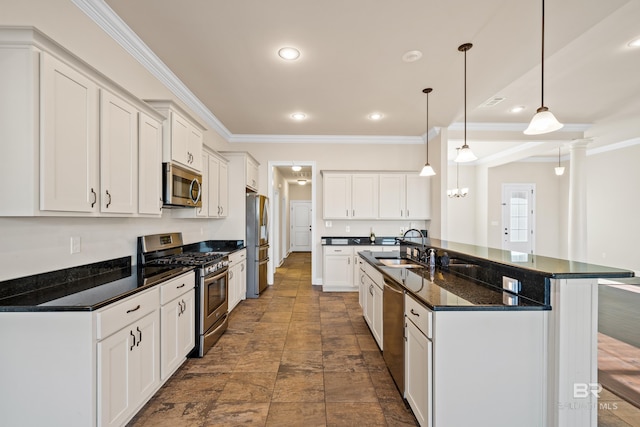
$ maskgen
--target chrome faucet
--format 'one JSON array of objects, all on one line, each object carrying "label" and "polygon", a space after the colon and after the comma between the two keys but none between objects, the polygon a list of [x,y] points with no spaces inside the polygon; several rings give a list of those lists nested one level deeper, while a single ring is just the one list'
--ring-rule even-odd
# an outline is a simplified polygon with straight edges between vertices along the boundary
[{"label": "chrome faucet", "polygon": [[404,234],[403,233],[403,238],[407,238],[406,237],[408,233],[413,231],[418,232],[418,233],[421,237],[423,247],[425,244],[425,237],[421,231],[417,229],[413,228],[406,230]]}]

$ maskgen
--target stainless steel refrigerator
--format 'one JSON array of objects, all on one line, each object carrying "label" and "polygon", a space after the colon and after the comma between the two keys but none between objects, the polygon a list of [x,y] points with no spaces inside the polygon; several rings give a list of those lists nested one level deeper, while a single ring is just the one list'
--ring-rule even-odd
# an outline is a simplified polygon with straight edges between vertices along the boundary
[{"label": "stainless steel refrigerator", "polygon": [[260,293],[267,287],[267,270],[269,242],[269,202],[267,197],[253,193],[247,194],[246,213],[246,236],[247,258],[247,298],[258,298]]}]

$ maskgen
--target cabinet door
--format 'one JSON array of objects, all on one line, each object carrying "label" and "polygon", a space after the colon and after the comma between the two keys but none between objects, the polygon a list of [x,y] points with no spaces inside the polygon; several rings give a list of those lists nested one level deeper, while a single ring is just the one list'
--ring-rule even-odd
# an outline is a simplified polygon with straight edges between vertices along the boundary
[{"label": "cabinet door", "polygon": [[98,89],[94,82],[79,72],[47,54],[43,52],[41,68],[41,108],[40,112],[41,140],[40,210],[82,212],[97,212],[99,208],[98,203]]},{"label": "cabinet door", "polygon": [[201,131],[189,123],[189,129],[187,145],[187,158],[188,166],[197,171],[201,171],[204,163],[204,159],[202,155],[203,135]]},{"label": "cabinet door", "polygon": [[162,159],[162,124],[144,113],[139,113],[138,166],[138,212],[142,214],[160,215],[162,206],[162,171],[161,167]]},{"label": "cabinet door", "polygon": [[[374,331],[373,322],[374,314],[373,316],[375,294],[374,290],[375,286],[372,281],[365,273],[364,280],[365,297],[364,304],[364,318],[373,334]],[[374,336],[375,339],[375,333]]]},{"label": "cabinet door", "polygon": [[431,193],[430,188],[431,178],[427,177],[421,177],[418,175],[406,175],[406,217],[409,219],[431,219],[430,203]]},{"label": "cabinet door", "polygon": [[193,349],[195,341],[194,295],[194,291],[192,290],[165,304],[161,308],[161,376],[162,380],[167,379],[185,359],[186,355]]},{"label": "cabinet door", "polygon": [[383,291],[377,285],[373,284],[373,307],[372,311],[373,319],[373,334],[378,344],[380,350],[383,350]]},{"label": "cabinet door", "polygon": [[201,201],[202,201],[201,206],[196,208],[196,216],[201,217],[208,217],[212,212],[210,211],[211,207],[210,201],[212,196],[212,194],[210,190],[212,181],[210,177],[211,172],[209,160],[209,156],[205,153],[202,153],[202,166]]},{"label": "cabinet door", "polygon": [[358,271],[358,282],[357,280],[359,291],[359,303],[363,311],[364,316],[366,309],[366,294],[368,290],[366,286],[366,279],[365,281],[366,275],[363,269],[360,268],[363,261],[360,260],[356,267]]},{"label": "cabinet door", "polygon": [[241,301],[246,299],[247,272],[247,261],[243,260],[240,264],[240,269],[238,277],[239,285],[238,284],[239,294],[239,300]]},{"label": "cabinet door", "polygon": [[352,218],[363,219],[375,219],[378,215],[378,174],[353,174],[352,179],[351,208]]},{"label": "cabinet door", "polygon": [[191,125],[187,120],[174,112],[171,112],[171,159],[187,167],[191,167],[188,155],[188,144]]},{"label": "cabinet door", "polygon": [[327,254],[324,258],[324,277],[323,284],[326,286],[332,286],[349,287],[353,286],[353,270],[352,255],[345,255]]},{"label": "cabinet door", "polygon": [[136,347],[132,354],[130,369],[130,394],[135,397],[135,408],[140,403],[144,401],[156,391],[160,384],[160,335],[159,313],[156,309],[155,311],[136,322],[132,328],[133,334],[137,336]]},{"label": "cabinet door", "polygon": [[129,377],[129,371],[137,337],[131,328],[128,327],[97,343],[98,367],[98,418],[100,426],[121,426],[131,410],[135,406],[134,397],[130,394]]},{"label": "cabinet door", "polygon": [[209,177],[208,182],[208,193],[209,217],[218,217],[220,212],[219,195],[219,183],[218,176],[219,178],[220,161],[216,157],[210,156],[208,158],[208,173]]},{"label": "cabinet door", "polygon": [[410,321],[406,321],[405,366],[405,397],[421,427],[431,426],[432,402],[432,342],[423,335],[417,327]]},{"label": "cabinet door", "polygon": [[384,219],[404,219],[405,215],[406,196],[405,187],[405,175],[401,174],[381,174],[379,177],[379,218]]},{"label": "cabinet door", "polygon": [[228,166],[226,162],[221,161],[219,167],[219,173],[218,192],[219,204],[220,208],[219,217],[227,217],[228,215],[229,200],[228,195],[229,195],[228,172]]},{"label": "cabinet door", "polygon": [[137,205],[138,141],[138,112],[135,107],[106,90],[102,89],[100,99],[100,160],[101,212],[108,213],[136,213]]},{"label": "cabinet door", "polygon": [[252,159],[247,159],[247,169],[246,171],[247,175],[246,182],[246,186],[251,188],[257,191],[259,183],[258,182],[258,178],[259,172],[258,165],[251,160]]},{"label": "cabinet door", "polygon": [[239,267],[239,263],[229,268],[228,275],[228,284],[229,292],[228,311],[231,312],[235,307],[239,301],[238,280],[239,279],[238,275]]},{"label": "cabinet door", "polygon": [[351,217],[351,175],[347,174],[325,174],[323,178],[323,217],[330,219],[343,219]]}]

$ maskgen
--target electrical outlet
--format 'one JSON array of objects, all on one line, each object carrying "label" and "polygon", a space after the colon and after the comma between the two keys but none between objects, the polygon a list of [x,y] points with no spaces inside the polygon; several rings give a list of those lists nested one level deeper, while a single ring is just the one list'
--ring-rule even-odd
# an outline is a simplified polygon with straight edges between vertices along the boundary
[{"label": "electrical outlet", "polygon": [[345,230],[347,233],[350,232],[350,226],[347,225],[346,228],[346,230]]},{"label": "electrical outlet", "polygon": [[81,251],[81,238],[78,236],[72,236],[70,239],[70,252],[71,254],[80,253]]},{"label": "electrical outlet", "polygon": [[325,221],[325,227],[327,228],[331,228],[332,226],[332,222],[330,221]]}]

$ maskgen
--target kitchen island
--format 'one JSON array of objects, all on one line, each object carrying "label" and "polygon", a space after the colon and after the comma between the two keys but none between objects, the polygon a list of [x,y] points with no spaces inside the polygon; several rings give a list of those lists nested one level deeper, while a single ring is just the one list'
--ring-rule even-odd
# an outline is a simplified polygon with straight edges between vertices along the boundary
[{"label": "kitchen island", "polygon": [[[460,425],[489,423],[496,425],[597,426],[597,278],[629,277],[634,273],[626,270],[436,240],[415,238],[402,240],[399,257],[415,267],[387,266],[381,262],[388,254],[361,252],[361,258],[371,273],[402,287],[406,293],[405,305],[418,304],[427,312],[428,324],[422,332],[432,340],[432,348],[424,350],[425,357],[431,353],[434,358],[424,360],[427,372],[427,393],[432,395],[423,425]],[[417,336],[410,321],[406,321],[407,343]],[[433,268],[427,268],[429,249],[434,249]],[[407,383],[405,396],[411,405],[410,384]],[[419,354],[407,347],[407,365],[412,353]],[[383,352],[391,351],[384,342]],[[510,290],[503,290],[503,282]]]}]

